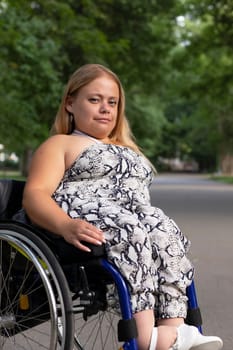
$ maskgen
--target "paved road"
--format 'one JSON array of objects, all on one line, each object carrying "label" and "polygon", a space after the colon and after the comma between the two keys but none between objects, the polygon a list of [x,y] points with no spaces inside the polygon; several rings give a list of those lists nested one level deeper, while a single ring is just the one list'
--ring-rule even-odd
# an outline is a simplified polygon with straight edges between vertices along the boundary
[{"label": "paved road", "polygon": [[192,247],[190,256],[196,268],[196,276],[195,280],[199,302],[202,311],[203,323],[203,332],[206,334],[215,334],[220,336],[224,341],[224,350],[233,350],[233,186],[213,182],[202,176],[186,175],[158,175],[151,187],[151,191],[152,203],[156,206],[161,208],[178,223],[180,227],[192,241]]}]

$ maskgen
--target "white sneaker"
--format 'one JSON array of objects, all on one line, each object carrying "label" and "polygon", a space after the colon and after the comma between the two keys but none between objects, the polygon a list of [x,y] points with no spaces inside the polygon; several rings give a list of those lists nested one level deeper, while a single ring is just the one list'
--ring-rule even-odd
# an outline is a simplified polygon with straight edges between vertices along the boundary
[{"label": "white sneaker", "polygon": [[222,349],[223,345],[223,344],[222,340],[218,337],[214,336],[205,336],[200,333],[196,327],[184,324],[177,328],[178,336],[177,334],[177,339],[171,350],[218,350]]}]

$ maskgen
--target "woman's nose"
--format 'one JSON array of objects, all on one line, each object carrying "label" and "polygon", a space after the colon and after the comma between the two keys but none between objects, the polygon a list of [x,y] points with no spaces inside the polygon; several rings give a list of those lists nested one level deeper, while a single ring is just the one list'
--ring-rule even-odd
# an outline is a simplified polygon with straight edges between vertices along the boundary
[{"label": "woman's nose", "polygon": [[108,103],[103,101],[101,104],[100,108],[100,112],[103,113],[109,113],[109,107]]}]

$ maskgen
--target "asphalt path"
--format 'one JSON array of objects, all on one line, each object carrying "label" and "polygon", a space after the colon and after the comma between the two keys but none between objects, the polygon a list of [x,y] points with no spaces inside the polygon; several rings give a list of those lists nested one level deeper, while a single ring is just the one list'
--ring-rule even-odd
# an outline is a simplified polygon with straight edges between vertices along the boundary
[{"label": "asphalt path", "polygon": [[222,184],[211,181],[206,177],[198,175],[168,174],[170,175],[158,175],[153,183],[151,187],[151,194],[152,204],[164,210],[168,216],[173,218],[192,243],[190,257],[196,269],[195,282],[199,304],[202,313],[204,334],[220,336],[224,342],[224,350],[233,350],[233,185]]}]

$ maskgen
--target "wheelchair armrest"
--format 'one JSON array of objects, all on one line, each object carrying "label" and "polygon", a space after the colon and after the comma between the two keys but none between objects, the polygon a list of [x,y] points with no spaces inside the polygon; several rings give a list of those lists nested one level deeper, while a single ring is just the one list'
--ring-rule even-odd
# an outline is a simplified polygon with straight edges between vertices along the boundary
[{"label": "wheelchair armrest", "polygon": [[93,244],[89,244],[85,242],[85,245],[89,247],[91,250],[91,252],[86,252],[78,249],[64,240],[65,239],[58,237],[60,238],[56,238],[53,242],[54,249],[61,263],[68,263],[81,262],[90,260],[106,256],[105,247],[105,245],[97,246]]},{"label": "wheelchair armrest", "polygon": [[91,252],[86,252],[79,249],[75,247],[71,244],[67,242],[64,238],[57,235],[51,232],[34,225],[30,225],[33,230],[37,232],[38,236],[47,244],[57,257],[61,264],[80,262],[87,261],[91,259],[94,259],[106,256],[105,249],[105,245],[98,246],[96,245],[85,242],[83,243],[91,249]]},{"label": "wheelchair armrest", "polygon": [[9,179],[3,179],[1,180],[0,181],[0,219],[4,220],[5,219],[10,219],[21,207],[22,200],[22,196],[25,184],[25,181],[21,181]]}]

